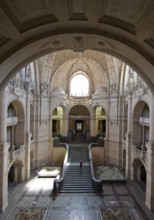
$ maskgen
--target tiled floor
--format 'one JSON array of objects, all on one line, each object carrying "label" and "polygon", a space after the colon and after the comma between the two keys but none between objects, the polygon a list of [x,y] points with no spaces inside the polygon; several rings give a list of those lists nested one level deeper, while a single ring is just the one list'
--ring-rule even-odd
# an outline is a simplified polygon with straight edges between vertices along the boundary
[{"label": "tiled floor", "polygon": [[105,207],[109,208],[114,207],[128,207],[135,220],[137,219],[142,220],[154,220],[154,213],[150,212],[145,206],[144,202],[145,200],[143,191],[135,184],[131,182],[127,182],[126,184],[105,184],[103,187],[103,192],[99,194],[91,193],[80,193],[82,194],[77,193],[52,195],[53,179],[49,178],[44,179],[42,178],[35,178],[35,175],[30,181],[26,181],[13,187],[9,191],[9,205],[3,214],[0,214],[0,220],[11,220],[17,211],[21,207],[27,208],[34,207],[44,207],[46,210],[46,215],[45,220],[99,220],[100,216],[99,207]]}]

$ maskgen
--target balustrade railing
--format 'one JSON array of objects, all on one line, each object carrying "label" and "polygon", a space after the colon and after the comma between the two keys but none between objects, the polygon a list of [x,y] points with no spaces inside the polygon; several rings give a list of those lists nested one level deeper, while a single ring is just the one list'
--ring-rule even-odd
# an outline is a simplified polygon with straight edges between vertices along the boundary
[{"label": "balustrade railing", "polygon": [[136,156],[137,157],[141,159],[142,160],[146,161],[147,155],[147,151],[137,147],[136,145],[132,145],[132,150],[133,152]]},{"label": "balustrade railing", "polygon": [[24,145],[22,145],[17,149],[13,149],[13,148],[9,150],[9,159],[10,161],[15,160],[18,158],[19,159],[23,157],[24,153]]}]

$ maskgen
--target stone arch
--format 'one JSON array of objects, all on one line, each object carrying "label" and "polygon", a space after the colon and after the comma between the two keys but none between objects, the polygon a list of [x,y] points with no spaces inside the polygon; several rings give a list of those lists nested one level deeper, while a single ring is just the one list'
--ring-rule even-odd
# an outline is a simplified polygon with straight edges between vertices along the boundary
[{"label": "stone arch", "polygon": [[8,181],[17,183],[18,182],[22,182],[24,178],[23,175],[24,175],[23,170],[23,164],[22,160],[18,159],[16,159],[16,160],[12,162],[8,170]]},{"label": "stone arch", "polygon": [[[61,47],[61,50],[68,49],[75,49],[75,44],[67,44],[63,43],[71,39],[71,41],[77,39],[72,32],[71,28],[67,28],[67,35],[65,28],[63,30],[57,29],[56,32],[51,32],[45,35],[40,35],[28,41],[26,41],[18,47],[14,47],[14,50],[10,51],[7,55],[7,60],[6,56],[2,57],[1,62],[0,72],[4,74],[0,78],[1,79],[0,83],[0,88],[3,88],[7,83],[10,78],[24,66],[39,57],[48,53],[59,50]],[[121,40],[121,38],[115,37],[104,36],[104,33],[100,31],[99,32],[95,28],[91,29],[83,28],[80,27],[72,31],[79,35],[82,41],[86,43],[86,47],[84,47],[84,50],[88,49],[98,50],[107,53],[116,57],[122,60],[132,67],[135,71],[139,73],[140,75],[145,81],[149,87],[153,90],[154,86],[154,81],[151,77],[153,71],[153,67],[151,59],[143,53],[140,53],[140,50],[132,44],[129,43],[129,40]],[[55,38],[60,38],[59,45],[53,47],[53,43],[55,42]],[[82,45],[80,49],[81,52],[83,50]],[[90,41],[94,38],[94,42]],[[107,41],[109,43],[103,43]],[[103,44],[100,49],[100,45]],[[49,46],[43,46],[47,44]],[[63,45],[63,47],[60,46]]]},{"label": "stone arch", "polygon": [[146,179],[147,173],[145,165],[143,161],[137,158],[136,157],[133,161],[132,166],[133,164],[133,175],[134,173],[133,178],[137,183],[139,183],[141,187],[145,190],[146,190]]},{"label": "stone arch", "polygon": [[24,117],[25,113],[24,106],[24,102],[23,104],[22,100],[18,99],[14,99],[14,97],[12,100],[11,98],[7,104],[7,109],[9,105],[12,104],[15,110],[16,114],[21,115],[19,116]]},{"label": "stone arch", "polygon": [[76,105],[73,105],[69,110],[68,116],[69,126],[68,125],[69,131],[69,136],[74,140],[76,140],[76,137],[79,136],[83,137],[85,141],[86,136],[89,136],[90,134],[90,113],[89,109],[85,106],[80,104]]},{"label": "stone arch", "polygon": [[[80,71],[84,72],[89,79],[89,83],[90,83],[89,87],[89,91],[90,95],[93,94],[98,85],[93,82],[98,78],[100,79],[97,83],[101,84],[105,84],[109,85],[108,80],[107,74],[108,66],[107,68],[106,54],[101,53],[97,52],[99,55],[97,59],[95,55],[96,52],[88,50],[82,53],[81,58],[77,57],[80,56],[72,51],[70,51],[66,50],[62,52],[63,56],[62,58],[61,56],[61,52],[59,52],[55,53],[57,57],[61,62],[59,62],[59,66],[54,68],[53,67],[53,72],[51,74],[50,85],[52,90],[55,86],[58,86],[63,87],[62,88],[66,94],[69,94],[69,90],[70,82],[71,79],[73,74],[79,71]],[[98,62],[102,61],[102,63],[101,64]],[[80,64],[80,62],[82,58],[82,62]],[[90,56],[88,55],[90,52]],[[105,69],[104,67],[105,64]]]}]

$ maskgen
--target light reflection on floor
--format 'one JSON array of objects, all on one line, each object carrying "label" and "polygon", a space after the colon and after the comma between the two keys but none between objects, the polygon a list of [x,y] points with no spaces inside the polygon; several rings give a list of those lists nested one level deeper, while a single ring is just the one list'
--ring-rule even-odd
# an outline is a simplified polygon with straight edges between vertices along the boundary
[{"label": "light reflection on floor", "polygon": [[38,193],[41,189],[43,193],[47,192],[52,191],[53,187],[53,183],[55,178],[36,178],[32,180],[26,185],[27,190],[26,188],[26,190],[28,194],[31,193],[29,194]]}]

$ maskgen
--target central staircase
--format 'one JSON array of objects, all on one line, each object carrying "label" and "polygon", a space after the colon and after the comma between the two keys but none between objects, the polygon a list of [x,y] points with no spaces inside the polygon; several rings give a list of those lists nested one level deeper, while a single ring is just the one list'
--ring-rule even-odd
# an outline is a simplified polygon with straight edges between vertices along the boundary
[{"label": "central staircase", "polygon": [[[89,161],[88,150],[88,146],[86,145],[80,145],[78,144],[74,145],[72,144],[69,148],[68,160],[67,167],[66,167],[64,180],[62,186],[60,190],[61,193],[91,193],[96,192],[94,188],[93,187],[93,183],[92,183],[90,166]],[[80,160],[84,161],[82,167],[80,167]]]}]

